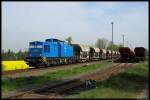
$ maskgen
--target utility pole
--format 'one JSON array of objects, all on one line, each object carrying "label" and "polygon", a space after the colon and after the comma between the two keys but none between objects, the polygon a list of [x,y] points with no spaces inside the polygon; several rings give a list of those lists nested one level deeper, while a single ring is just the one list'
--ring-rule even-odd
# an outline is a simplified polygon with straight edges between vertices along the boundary
[{"label": "utility pole", "polygon": [[114,22],[111,22],[112,26],[112,46],[111,51],[112,63],[113,61],[113,53],[112,55],[113,47],[113,26]]},{"label": "utility pole", "polygon": [[122,35],[123,37],[123,48],[124,46],[124,34]]}]

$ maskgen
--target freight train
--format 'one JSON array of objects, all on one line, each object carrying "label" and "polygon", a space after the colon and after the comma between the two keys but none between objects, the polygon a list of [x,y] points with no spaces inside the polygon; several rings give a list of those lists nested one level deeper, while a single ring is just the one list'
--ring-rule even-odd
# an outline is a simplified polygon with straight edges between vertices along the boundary
[{"label": "freight train", "polygon": [[[34,41],[29,43],[29,53],[25,60],[28,65],[31,66],[36,66],[40,65],[49,66],[55,65],[68,64],[82,62],[94,61],[99,60],[111,59],[111,50],[107,50],[93,47],[87,45],[79,44],[69,44],[61,40],[52,38],[51,39],[47,39],[43,42],[39,41]],[[119,52],[115,51],[113,51],[113,54],[112,54],[114,58],[118,58],[119,56]]]},{"label": "freight train", "polygon": [[140,47],[135,48],[135,50],[134,51],[127,47],[121,47],[120,46],[119,51],[113,51],[99,48],[93,47],[87,45],[79,44],[69,44],[64,41],[58,39],[52,38],[48,39],[47,38],[44,42],[38,41],[34,41],[29,43],[29,51],[28,55],[25,59],[26,63],[30,66],[35,66],[37,67],[42,65],[47,66],[59,65],[66,64],[77,63],[82,62],[86,62],[99,60],[103,60],[110,59],[113,57],[113,59],[120,59],[118,60],[122,62],[127,61],[137,61],[144,60],[144,49]]},{"label": "freight train", "polygon": [[120,61],[123,62],[131,62],[144,61],[145,59],[145,48],[143,47],[137,47],[133,50],[128,47],[121,47],[119,48],[120,56]]}]

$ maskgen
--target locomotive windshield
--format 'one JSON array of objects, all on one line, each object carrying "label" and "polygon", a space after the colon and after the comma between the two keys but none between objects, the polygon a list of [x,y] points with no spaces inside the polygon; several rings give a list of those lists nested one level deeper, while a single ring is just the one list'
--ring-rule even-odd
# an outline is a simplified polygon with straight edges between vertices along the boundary
[{"label": "locomotive windshield", "polygon": [[29,48],[42,48],[42,45],[30,45]]},{"label": "locomotive windshield", "polygon": [[37,57],[41,56],[43,48],[43,45],[41,44],[30,44],[29,47],[29,53],[30,57]]}]

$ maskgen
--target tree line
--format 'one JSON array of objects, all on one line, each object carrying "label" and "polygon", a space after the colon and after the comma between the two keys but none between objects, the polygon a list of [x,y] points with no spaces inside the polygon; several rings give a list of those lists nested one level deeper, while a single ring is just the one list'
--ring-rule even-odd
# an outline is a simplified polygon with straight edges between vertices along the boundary
[{"label": "tree line", "polygon": [[28,52],[29,51],[25,51],[19,50],[19,51],[15,53],[15,52],[9,49],[6,51],[2,50],[2,54],[1,52],[2,57],[2,61],[8,60],[6,61],[13,60],[22,60],[27,56]]}]

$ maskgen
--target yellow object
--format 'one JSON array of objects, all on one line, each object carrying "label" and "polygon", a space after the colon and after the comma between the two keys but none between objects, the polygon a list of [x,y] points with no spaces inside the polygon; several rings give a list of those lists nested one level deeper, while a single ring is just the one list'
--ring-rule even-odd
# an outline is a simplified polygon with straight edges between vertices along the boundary
[{"label": "yellow object", "polygon": [[47,61],[46,58],[43,58],[43,61],[46,62]]},{"label": "yellow object", "polygon": [[23,61],[2,61],[2,70],[4,71],[11,70],[22,69],[26,69],[30,67]]}]

